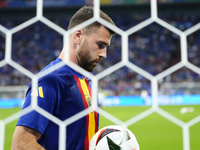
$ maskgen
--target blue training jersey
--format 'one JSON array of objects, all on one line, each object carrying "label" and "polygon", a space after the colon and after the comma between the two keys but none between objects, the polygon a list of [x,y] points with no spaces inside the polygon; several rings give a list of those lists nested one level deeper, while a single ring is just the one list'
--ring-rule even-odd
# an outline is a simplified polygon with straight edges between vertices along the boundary
[{"label": "blue training jersey", "polygon": [[[38,80],[38,88],[35,92],[31,90],[32,84],[30,84],[26,94],[26,98],[23,107],[23,109],[29,106],[31,102],[32,95],[36,95],[38,98],[38,106],[40,107],[54,116],[63,121],[84,110],[91,106],[91,80],[88,79],[68,66],[65,65],[60,68],[49,74],[43,77]],[[98,130],[99,115],[95,112],[90,112],[89,114],[74,122],[66,127],[66,150],[89,150],[89,143],[92,137]],[[55,123],[45,117],[34,110],[27,114],[19,118],[17,125],[29,127],[38,130],[42,135],[38,142],[40,144],[46,149],[51,150],[57,150],[59,145],[59,126]],[[59,57],[45,68],[42,71],[62,61]]]}]

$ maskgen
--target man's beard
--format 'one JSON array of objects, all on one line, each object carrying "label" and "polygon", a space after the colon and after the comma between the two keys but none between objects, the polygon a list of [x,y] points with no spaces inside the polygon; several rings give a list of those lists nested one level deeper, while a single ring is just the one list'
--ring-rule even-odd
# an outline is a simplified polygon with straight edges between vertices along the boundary
[{"label": "man's beard", "polygon": [[80,50],[79,50],[77,58],[79,66],[88,71],[89,72],[95,71],[94,70],[96,66],[96,63],[95,62],[100,60],[92,60],[90,53],[89,49],[88,51],[87,41],[86,40],[83,44],[83,45],[80,46]]}]

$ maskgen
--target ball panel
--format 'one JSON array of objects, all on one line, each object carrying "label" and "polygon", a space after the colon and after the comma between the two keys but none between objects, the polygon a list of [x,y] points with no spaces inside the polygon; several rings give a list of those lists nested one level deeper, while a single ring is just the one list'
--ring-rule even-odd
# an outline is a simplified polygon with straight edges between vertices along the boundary
[{"label": "ball panel", "polygon": [[[116,150],[140,150],[138,142],[135,136],[130,130],[126,128],[122,128],[121,126],[115,125],[110,125],[112,126],[107,126],[99,130],[93,137],[90,143],[89,150],[112,150],[114,147],[115,149]],[[125,135],[126,137],[123,136]],[[126,134],[123,134],[124,133]]]},{"label": "ball panel", "polygon": [[[107,135],[109,136],[109,135],[112,135],[112,132],[113,134],[116,134],[117,132],[120,132],[120,130],[117,130],[118,129],[106,128],[106,129],[102,129],[97,138],[97,140],[96,140],[96,146],[101,139]],[[114,132],[114,133],[113,132]]]}]

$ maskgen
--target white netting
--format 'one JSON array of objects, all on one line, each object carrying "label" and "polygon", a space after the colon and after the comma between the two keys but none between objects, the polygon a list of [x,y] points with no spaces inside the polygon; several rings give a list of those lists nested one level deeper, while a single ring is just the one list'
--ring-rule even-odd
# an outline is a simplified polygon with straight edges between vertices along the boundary
[{"label": "white netting", "polygon": [[[115,27],[99,17],[100,1],[98,0],[94,0],[95,13],[93,18],[78,26],[74,29],[67,31],[52,22],[44,17],[43,16],[43,0],[37,0],[37,8],[36,17],[33,18],[9,30],[4,27],[0,24],[0,31],[6,35],[6,44],[5,59],[0,62],[0,67],[8,64],[22,73],[33,80],[33,91],[37,89],[37,83],[38,79],[64,65],[64,63],[61,63],[45,71],[40,74],[34,74],[29,71],[12,60],[11,57],[12,35],[17,32],[29,26],[38,21],[42,22],[54,30],[58,32],[64,36],[64,42],[68,42],[69,35],[77,28],[86,26],[92,23],[97,20],[109,28],[111,28],[122,37],[122,60],[118,63],[100,73],[95,76],[79,67],[68,61],[68,58],[65,58],[65,62],[77,71],[92,79],[92,95],[94,102],[92,108],[96,110],[100,114],[114,123],[123,126],[127,127],[155,112],[174,123],[182,128],[183,132],[183,150],[190,150],[189,128],[200,121],[200,117],[197,117],[190,121],[186,123],[177,118],[165,111],[158,107],[158,103],[157,99],[158,93],[158,81],[168,75],[185,66],[200,75],[200,68],[197,67],[189,62],[188,63],[187,48],[187,36],[196,31],[200,29],[200,23],[196,25],[185,31],[181,31],[164,21],[158,18],[157,9],[157,4],[156,0],[151,0],[151,17],[126,31],[122,31],[120,28]],[[131,69],[140,74],[151,81],[153,103],[151,108],[132,118],[125,122],[123,122],[117,118],[98,107],[97,106],[97,101],[96,96],[98,93],[98,80],[106,76],[119,69],[124,66],[126,66]],[[150,74],[144,70],[133,64],[129,62],[128,57],[128,36],[152,23],[155,22],[174,33],[180,36],[181,48],[181,62],[154,76]],[[70,124],[74,122],[80,118],[88,114],[88,110],[85,110],[68,119],[63,122],[57,118],[37,106],[37,97],[33,95],[31,106],[23,110],[21,115],[23,115],[33,110],[33,109],[43,115],[60,126],[59,134],[59,138],[61,139],[59,142],[59,150],[66,150],[65,136],[66,137],[65,127]],[[18,113],[0,121],[0,150],[4,150],[5,127],[6,125],[19,117],[20,113]],[[66,49],[65,53],[68,53],[66,46]],[[65,45],[70,45],[67,43],[65,43]]]}]

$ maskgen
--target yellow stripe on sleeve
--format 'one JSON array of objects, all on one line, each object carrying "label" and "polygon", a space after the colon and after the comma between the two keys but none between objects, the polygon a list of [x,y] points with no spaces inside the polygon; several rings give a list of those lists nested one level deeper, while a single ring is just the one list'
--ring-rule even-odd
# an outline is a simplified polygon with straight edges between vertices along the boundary
[{"label": "yellow stripe on sleeve", "polygon": [[44,98],[42,86],[38,88],[39,90],[39,96],[43,98]]}]

